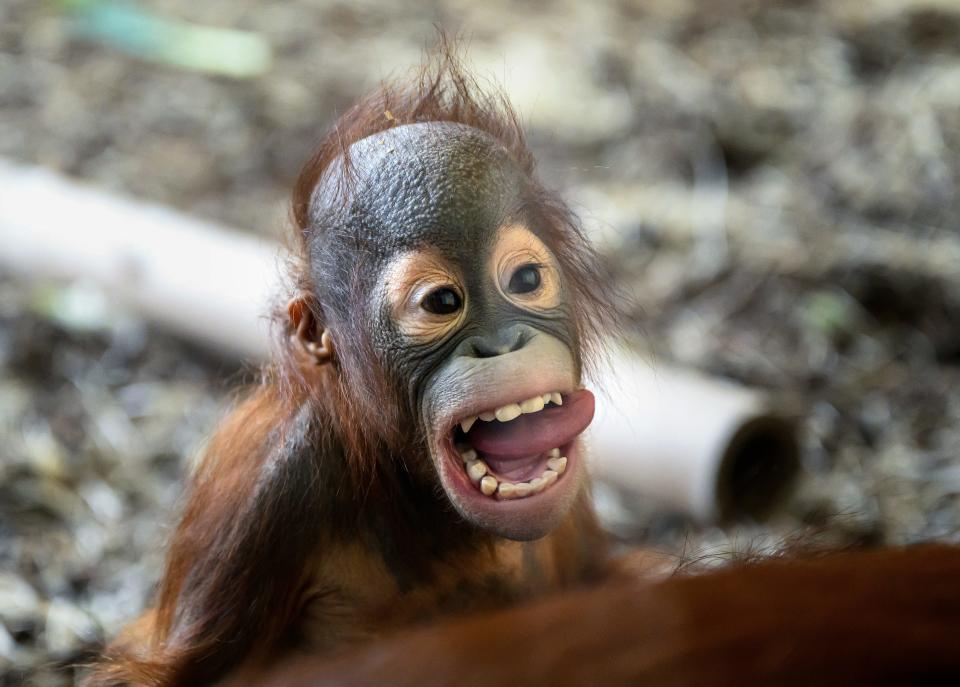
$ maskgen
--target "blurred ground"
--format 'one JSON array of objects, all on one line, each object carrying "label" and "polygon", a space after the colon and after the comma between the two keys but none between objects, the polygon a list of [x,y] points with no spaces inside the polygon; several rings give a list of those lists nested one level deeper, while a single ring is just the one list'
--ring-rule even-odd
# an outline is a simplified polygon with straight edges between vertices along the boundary
[{"label": "blurred ground", "polygon": [[[621,504],[636,516],[623,535],[673,551],[725,550],[815,529],[828,532],[833,542],[901,543],[930,538],[960,539],[960,255],[960,9],[954,2],[873,0],[568,3],[424,3],[415,11],[388,2],[159,0],[145,5],[170,17],[260,32],[273,48],[273,65],[263,76],[247,79],[212,77],[133,59],[73,36],[69,16],[57,3],[6,0],[0,7],[0,156],[49,166],[93,182],[256,232],[276,233],[284,226],[286,194],[299,165],[334,115],[385,75],[405,72],[434,34],[432,22],[467,35],[471,62],[508,85],[550,184],[564,189],[637,302],[634,335],[650,355],[765,388],[808,411],[803,460],[809,473],[789,511],[769,525],[702,531],[641,504]],[[59,666],[77,659],[139,610],[152,589],[185,464],[219,416],[232,388],[246,376],[235,364],[115,313],[88,289],[37,287],[2,276],[0,302],[0,684],[70,684],[72,674]]]}]

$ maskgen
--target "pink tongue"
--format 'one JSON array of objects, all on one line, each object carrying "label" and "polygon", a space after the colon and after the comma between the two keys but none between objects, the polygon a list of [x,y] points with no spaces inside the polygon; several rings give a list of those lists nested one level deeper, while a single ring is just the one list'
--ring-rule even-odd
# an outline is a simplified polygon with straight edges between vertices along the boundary
[{"label": "pink tongue", "polygon": [[585,430],[593,419],[595,399],[590,391],[583,389],[574,392],[564,397],[562,406],[551,405],[536,413],[523,415],[507,423],[477,421],[467,436],[468,443],[483,454],[501,460],[528,458],[568,443]]}]

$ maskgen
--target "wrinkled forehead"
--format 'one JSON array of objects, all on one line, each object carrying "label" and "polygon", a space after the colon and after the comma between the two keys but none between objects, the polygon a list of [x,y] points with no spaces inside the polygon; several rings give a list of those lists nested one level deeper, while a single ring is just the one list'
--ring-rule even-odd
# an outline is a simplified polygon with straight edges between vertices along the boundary
[{"label": "wrinkled forehead", "polygon": [[436,122],[399,126],[360,140],[350,147],[348,169],[339,160],[330,166],[331,172],[319,185],[312,200],[314,221],[332,231],[338,239],[348,238],[360,249],[383,256],[427,243],[446,251],[475,251],[516,209],[525,186],[525,176],[500,143],[482,131],[460,124]]}]

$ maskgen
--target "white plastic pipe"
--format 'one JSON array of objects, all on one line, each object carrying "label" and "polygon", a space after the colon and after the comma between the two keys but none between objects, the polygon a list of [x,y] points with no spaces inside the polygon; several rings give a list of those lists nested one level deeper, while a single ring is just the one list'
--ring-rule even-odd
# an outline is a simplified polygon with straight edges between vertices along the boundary
[{"label": "white plastic pipe", "polygon": [[[278,246],[270,241],[193,218],[156,205],[125,199],[74,182],[47,170],[0,163],[0,263],[29,277],[75,279],[97,283],[106,293],[146,317],[193,337],[251,360],[263,359],[268,353],[268,305],[279,289]],[[708,522],[745,513],[760,516],[784,494],[797,468],[797,447],[790,425],[776,417],[762,394],[677,370],[658,367],[621,350],[600,378],[597,416],[591,430],[591,468],[595,476]]]},{"label": "white plastic pipe", "polygon": [[143,315],[188,335],[243,356],[262,357],[267,349],[269,299],[277,292],[278,248],[274,242],[183,215],[165,207],[123,198],[79,184],[45,169],[12,165],[0,161],[0,263],[29,277],[80,280],[97,284],[109,295]]},{"label": "white plastic pipe", "polygon": [[600,377],[596,416],[590,428],[591,470],[596,478],[652,499],[704,522],[720,521],[745,516],[759,518],[771,512],[786,497],[799,469],[799,451],[793,423],[770,407],[770,401],[763,393],[681,369],[660,365],[621,349],[610,355],[610,364]]}]

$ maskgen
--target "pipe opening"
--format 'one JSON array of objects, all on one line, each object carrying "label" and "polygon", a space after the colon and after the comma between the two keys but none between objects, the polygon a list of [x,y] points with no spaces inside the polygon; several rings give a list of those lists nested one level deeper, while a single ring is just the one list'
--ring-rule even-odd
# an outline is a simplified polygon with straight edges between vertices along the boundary
[{"label": "pipe opening", "polygon": [[800,464],[799,448],[795,424],[786,419],[775,417],[760,417],[747,422],[734,435],[722,460],[717,476],[717,514],[721,522],[743,519],[761,520],[767,517],[785,501],[791,492],[799,472]]}]

